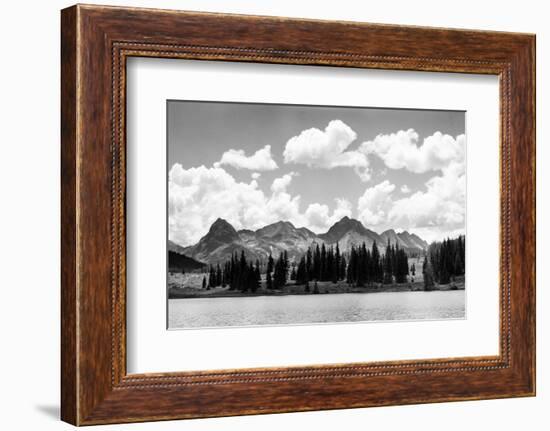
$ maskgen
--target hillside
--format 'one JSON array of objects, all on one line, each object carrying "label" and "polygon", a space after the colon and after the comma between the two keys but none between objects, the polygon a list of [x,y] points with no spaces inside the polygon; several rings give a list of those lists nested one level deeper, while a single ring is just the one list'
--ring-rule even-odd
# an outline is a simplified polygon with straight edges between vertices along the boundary
[{"label": "hillside", "polygon": [[190,272],[200,270],[205,268],[207,265],[183,254],[170,250],[168,252],[168,267],[170,272]]}]

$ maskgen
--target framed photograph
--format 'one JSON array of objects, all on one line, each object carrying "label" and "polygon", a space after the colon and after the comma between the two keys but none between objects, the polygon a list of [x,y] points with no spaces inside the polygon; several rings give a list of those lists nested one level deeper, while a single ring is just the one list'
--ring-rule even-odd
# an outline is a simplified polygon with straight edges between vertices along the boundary
[{"label": "framed photograph", "polygon": [[[465,291],[466,163],[465,111],[447,111],[169,100],[167,105],[168,151],[168,329],[381,321],[465,319],[466,315]],[[353,145],[360,135],[372,137],[357,146]],[[425,137],[419,146],[419,132]]]},{"label": "framed photograph", "polygon": [[62,156],[62,420],[82,425],[528,396],[535,395],[535,36],[522,34],[80,5],[62,10]]}]

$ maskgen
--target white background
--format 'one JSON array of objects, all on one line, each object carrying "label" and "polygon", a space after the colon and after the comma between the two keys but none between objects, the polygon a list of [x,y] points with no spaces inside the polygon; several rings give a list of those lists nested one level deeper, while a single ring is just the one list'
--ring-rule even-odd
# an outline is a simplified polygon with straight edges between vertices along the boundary
[{"label": "white background", "polygon": [[[2,205],[0,215],[0,319],[2,340],[0,393],[2,409],[0,427],[11,430],[26,429],[54,430],[71,428],[57,420],[59,405],[59,44],[59,9],[71,3],[52,0],[47,2],[30,1],[3,3],[1,33],[3,43],[0,88],[1,118],[0,177]],[[550,127],[545,119],[550,117],[549,85],[550,81],[550,31],[545,2],[533,0],[484,2],[465,0],[451,4],[438,1],[415,1],[359,2],[352,0],[321,2],[290,0],[237,1],[229,0],[167,1],[140,0],[112,2],[105,0],[101,3],[183,9],[333,19],[355,20],[386,23],[533,32],[537,32],[538,192],[538,320],[538,397],[532,398],[288,414],[99,427],[95,429],[200,430],[314,429],[318,430],[349,429],[465,430],[485,428],[503,430],[531,429],[545,430],[550,422],[549,322],[550,298],[544,290],[550,273],[544,265],[550,246],[550,230],[544,220],[550,217],[550,201],[546,185],[550,180],[550,172],[542,169],[550,163],[550,153],[545,143],[549,139]],[[29,266],[29,252],[35,257]]]},{"label": "white background", "polygon": [[[248,64],[143,58],[130,60],[128,67],[127,169],[128,173],[127,224],[128,369],[130,373],[337,363],[471,356],[498,355],[499,253],[487,254],[486,249],[498,250],[499,186],[499,84],[497,76],[395,71],[384,71],[343,68]],[[435,109],[453,109],[466,111],[467,159],[467,231],[466,270],[467,319],[408,322],[390,322],[210,329],[202,330],[166,330],[166,147],[166,99],[212,100],[306,104],[329,104],[339,106],[364,106]],[[369,343],[357,343],[360,338]]]}]

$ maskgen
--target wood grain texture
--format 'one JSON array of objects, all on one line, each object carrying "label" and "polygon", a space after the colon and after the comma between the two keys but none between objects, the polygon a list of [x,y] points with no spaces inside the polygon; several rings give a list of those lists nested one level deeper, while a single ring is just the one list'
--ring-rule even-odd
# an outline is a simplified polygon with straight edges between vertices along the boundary
[{"label": "wood grain texture", "polygon": [[[76,425],[311,410],[534,395],[535,388],[535,194],[534,89],[535,39],[533,35],[322,21],[77,5],[62,12],[62,419]],[[501,134],[501,301],[500,354],[496,357],[443,358],[430,360],[256,369],[126,375],[125,327],[125,250],[126,58],[136,56],[371,68],[494,74],[500,76]]]},{"label": "wood grain texture", "polygon": [[77,31],[76,22],[76,9],[72,8],[62,14],[61,29],[61,182],[61,253],[62,257],[61,276],[62,289],[61,294],[61,312],[62,316],[61,335],[61,416],[63,420],[73,423],[77,422],[77,407],[78,403],[77,386],[77,340],[76,257],[76,215],[77,211],[76,198],[76,68],[77,61],[76,38]]}]

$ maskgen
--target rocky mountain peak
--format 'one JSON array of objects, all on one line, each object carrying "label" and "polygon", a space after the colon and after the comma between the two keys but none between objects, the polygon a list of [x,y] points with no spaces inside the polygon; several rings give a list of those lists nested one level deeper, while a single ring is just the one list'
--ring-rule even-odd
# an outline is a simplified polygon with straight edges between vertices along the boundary
[{"label": "rocky mountain peak", "polygon": [[349,218],[348,216],[344,216],[344,217],[334,224],[325,234],[319,235],[321,238],[329,242],[335,242],[340,240],[346,233],[350,232],[354,232],[361,235],[367,235],[368,233],[367,229],[363,226],[361,222],[355,219]]},{"label": "rocky mountain peak", "polygon": [[225,242],[234,240],[239,238],[238,233],[231,224],[222,218],[218,218],[211,226],[208,233],[204,238],[214,239]]},{"label": "rocky mountain peak", "polygon": [[369,249],[375,241],[379,247],[384,247],[389,238],[391,243],[415,252],[421,251],[427,247],[427,243],[415,235],[405,232],[397,234],[392,228],[380,235],[366,228],[359,220],[344,216],[325,233],[317,234],[304,227],[296,228],[290,221],[279,221],[265,226],[255,231],[243,229],[237,232],[231,224],[222,218],[218,218],[211,226],[208,232],[197,244],[184,248],[185,254],[199,261],[209,263],[222,263],[228,259],[235,253],[240,253],[244,251],[248,258],[254,259],[265,260],[270,253],[276,255],[283,251],[287,251],[291,259],[298,259],[314,244],[338,245],[342,253],[348,251],[354,246],[358,246],[364,243]]}]

